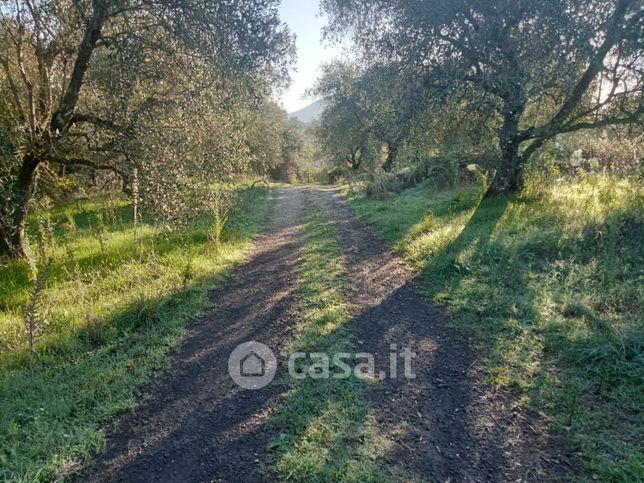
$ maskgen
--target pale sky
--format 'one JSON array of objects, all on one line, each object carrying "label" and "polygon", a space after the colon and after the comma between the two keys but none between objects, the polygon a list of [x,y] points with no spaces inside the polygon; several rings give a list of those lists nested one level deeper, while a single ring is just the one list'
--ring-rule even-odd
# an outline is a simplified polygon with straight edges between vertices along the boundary
[{"label": "pale sky", "polygon": [[295,68],[291,73],[292,81],[290,88],[283,93],[280,98],[284,108],[290,113],[304,107],[313,101],[309,99],[301,99],[306,89],[313,86],[319,74],[319,68],[321,64],[331,61],[335,57],[339,57],[342,51],[340,47],[322,44],[322,29],[326,24],[326,19],[322,17],[319,12],[318,0],[282,0],[280,11],[283,22],[287,23],[291,31],[296,34],[297,62]]}]

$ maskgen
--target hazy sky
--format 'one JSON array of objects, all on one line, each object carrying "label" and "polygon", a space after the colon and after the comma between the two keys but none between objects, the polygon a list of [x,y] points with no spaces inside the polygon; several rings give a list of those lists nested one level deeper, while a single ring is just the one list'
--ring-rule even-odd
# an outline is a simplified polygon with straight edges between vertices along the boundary
[{"label": "hazy sky", "polygon": [[282,21],[288,24],[291,31],[296,34],[297,58],[296,71],[291,72],[292,84],[290,88],[282,94],[281,99],[284,107],[288,112],[292,112],[308,105],[311,100],[301,98],[307,88],[312,87],[319,73],[319,65],[341,55],[340,47],[331,47],[327,44],[322,45],[322,28],[326,23],[326,19],[320,16],[319,11],[318,0],[282,0],[281,11]]}]

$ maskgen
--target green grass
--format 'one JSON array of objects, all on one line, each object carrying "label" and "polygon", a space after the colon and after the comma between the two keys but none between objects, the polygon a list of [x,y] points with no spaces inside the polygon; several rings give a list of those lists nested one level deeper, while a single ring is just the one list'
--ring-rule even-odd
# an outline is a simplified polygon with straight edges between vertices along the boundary
[{"label": "green grass", "polygon": [[147,219],[138,229],[139,248],[135,248],[131,209],[127,201],[105,198],[64,204],[40,211],[30,220],[30,232],[35,254],[51,260],[50,274],[42,297],[43,322],[35,356],[31,358],[27,349],[21,312],[33,289],[34,267],[27,262],[5,261],[0,269],[0,471],[1,481],[47,481],[71,472],[104,446],[104,437],[101,428],[112,416],[135,405],[137,400],[136,390],[167,363],[169,353],[181,340],[185,323],[207,306],[207,289],[218,282],[230,266],[241,259],[270,203],[269,191],[248,189],[239,186],[240,205],[224,232],[222,244],[215,250],[207,238],[208,218],[171,234]]},{"label": "green grass", "polygon": [[[365,381],[352,375],[349,379],[294,379],[284,376],[288,391],[283,405],[270,422],[279,432],[269,445],[274,457],[271,471],[281,478],[287,480],[324,482],[343,481],[406,481],[393,469],[384,467],[379,460],[388,450],[391,444],[386,438],[379,434],[364,395]],[[294,339],[286,350],[287,355],[296,352],[321,352],[332,355],[338,352],[355,352],[347,325],[350,318],[343,295],[346,284],[344,277],[345,270],[334,227],[323,213],[316,210],[308,201],[300,274],[301,314]],[[307,371],[306,361],[298,361],[298,372]],[[338,369],[332,364],[331,374]]]},{"label": "green grass", "polygon": [[483,199],[478,188],[468,187],[440,191],[427,184],[408,190],[392,200],[378,201],[355,195],[348,198],[359,215],[373,222],[398,253],[424,277],[428,297],[454,314],[455,323],[473,337],[479,347],[491,382],[517,390],[525,403],[543,413],[552,431],[564,435],[579,460],[583,474],[609,481],[636,481],[644,472],[644,419],[641,406],[644,399],[644,322],[641,311],[644,300],[644,191],[639,180],[618,180],[600,174],[580,179],[560,180],[550,186],[532,185],[520,196]]}]

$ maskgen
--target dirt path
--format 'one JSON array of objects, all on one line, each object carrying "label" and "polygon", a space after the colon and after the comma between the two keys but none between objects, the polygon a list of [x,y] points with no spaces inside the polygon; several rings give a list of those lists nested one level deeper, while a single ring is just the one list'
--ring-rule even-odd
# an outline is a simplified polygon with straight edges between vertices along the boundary
[{"label": "dirt path", "polygon": [[[410,348],[418,354],[413,366],[417,378],[389,380],[373,385],[368,394],[375,411],[380,430],[398,443],[386,458],[424,481],[530,481],[551,480],[563,470],[550,442],[520,413],[511,397],[482,382],[475,354],[470,350],[468,341],[448,326],[448,318],[419,294],[419,286],[409,271],[389,252],[371,226],[357,218],[334,190],[314,189],[308,199],[335,221],[348,272],[353,319],[349,326],[359,350],[374,353],[377,362],[389,361],[390,344]],[[267,460],[266,446],[273,432],[265,422],[280,404],[282,386],[274,383],[259,391],[243,391],[230,379],[227,366],[230,353],[239,343],[255,340],[265,343],[277,354],[290,338],[290,328],[298,318],[297,274],[304,195],[302,187],[285,190],[276,205],[272,220],[258,238],[247,262],[237,267],[221,287],[211,293],[214,309],[194,323],[170,370],[145,389],[150,396],[139,408],[120,417],[118,429],[108,435],[107,451],[100,456],[84,481],[260,481],[264,478],[258,468]]]},{"label": "dirt path", "polygon": [[422,286],[386,247],[373,227],[357,217],[334,189],[321,189],[314,191],[317,201],[335,222],[343,252],[346,259],[350,291],[346,300],[352,301],[352,328],[360,351],[374,353],[377,372],[388,369],[391,344],[396,344],[398,351],[407,346],[417,355],[413,363],[416,379],[388,379],[373,386],[369,395],[380,430],[398,443],[396,450],[387,459],[425,481],[550,481],[561,479],[567,468],[558,455],[558,445],[536,428],[544,427],[534,416],[529,418],[519,410],[519,405],[510,394],[496,390],[494,386],[484,383],[477,359],[467,339],[449,326],[449,320],[443,311],[433,307],[421,294]]},{"label": "dirt path", "polygon": [[242,390],[230,379],[228,371],[228,356],[238,344],[252,340],[260,341],[273,349],[276,354],[288,339],[290,327],[298,315],[296,267],[299,254],[299,231],[303,194],[301,189],[291,189],[284,192],[277,201],[271,221],[257,239],[247,262],[237,267],[221,286],[210,293],[215,308],[193,324],[179,352],[174,358],[171,369],[146,389],[149,399],[137,409],[122,416],[118,422],[119,429],[108,435],[107,451],[101,455],[85,480],[96,481],[162,481],[166,482],[227,481],[252,481],[262,479],[256,471],[271,434],[264,424],[266,419],[278,405],[281,388],[274,384],[257,391]]}]

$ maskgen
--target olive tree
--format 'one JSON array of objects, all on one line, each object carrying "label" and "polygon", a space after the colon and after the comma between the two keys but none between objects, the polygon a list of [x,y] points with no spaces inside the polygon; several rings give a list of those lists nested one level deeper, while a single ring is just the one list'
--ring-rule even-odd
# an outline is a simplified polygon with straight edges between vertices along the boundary
[{"label": "olive tree", "polygon": [[501,154],[490,192],[511,191],[520,188],[522,169],[527,160],[544,142],[558,134],[619,124],[641,122],[644,111],[643,86],[644,4],[636,0],[322,0],[322,8],[332,17],[327,33],[338,36],[351,33],[366,62],[380,63],[384,61],[398,65],[405,75],[423,77],[425,86],[434,95],[457,92],[480,109],[492,109],[498,120],[498,141]]},{"label": "olive tree", "polygon": [[324,98],[324,109],[315,130],[316,136],[320,144],[321,152],[328,162],[340,167],[348,167],[355,171],[361,167],[370,141],[370,128],[355,88],[359,75],[359,71],[356,66],[342,62],[334,62],[323,66],[323,73],[309,94],[313,97]]},{"label": "olive tree", "polygon": [[[0,209],[0,255],[25,256],[25,227],[39,168],[46,164],[69,165],[77,164],[111,170],[126,177],[119,163],[135,160],[145,163],[149,148],[160,149],[161,140],[166,147],[175,139],[174,151],[211,140],[174,136],[182,128],[175,121],[186,122],[184,114],[196,111],[204,123],[213,113],[226,112],[226,93],[246,92],[246,80],[265,86],[285,78],[292,49],[291,36],[279,20],[276,0],[3,0],[0,4],[0,81],[2,130],[8,134],[2,150],[2,198]],[[209,104],[218,107],[205,116],[204,111]],[[146,146],[141,143],[142,138],[153,139]]]},{"label": "olive tree", "polygon": [[326,98],[327,106],[321,120],[320,139],[330,145],[335,135],[340,141],[338,156],[342,159],[347,159],[355,170],[361,164],[371,140],[377,140],[386,147],[387,155],[383,165],[384,171],[390,171],[396,163],[397,157],[405,142],[410,141],[414,132],[412,128],[415,118],[423,109],[426,103],[423,90],[417,78],[402,76],[399,70],[391,65],[375,64],[365,67],[338,61],[325,66],[321,76],[312,92],[316,96]]},{"label": "olive tree", "polygon": [[270,175],[281,165],[283,158],[282,150],[287,121],[287,112],[274,102],[266,100],[257,107],[247,114],[246,143],[250,153],[250,171],[263,177]]}]

